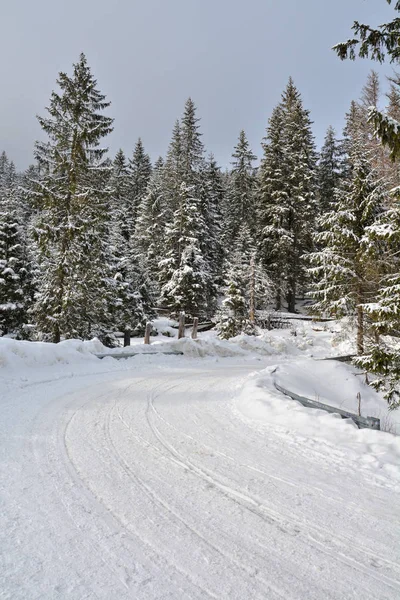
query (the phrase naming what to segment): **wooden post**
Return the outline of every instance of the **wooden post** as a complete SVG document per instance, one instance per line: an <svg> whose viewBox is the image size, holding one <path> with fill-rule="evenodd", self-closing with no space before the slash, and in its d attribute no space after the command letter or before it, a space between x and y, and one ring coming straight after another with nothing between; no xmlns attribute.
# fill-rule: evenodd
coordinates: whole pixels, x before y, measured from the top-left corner
<svg viewBox="0 0 400 600"><path fill-rule="evenodd" d="M146 325L145 332L144 344L150 344L150 336L152 328L152 325L149 321Z"/></svg>
<svg viewBox="0 0 400 600"><path fill-rule="evenodd" d="M129 330L125 330L127 331L124 331L124 347L130 346L131 340L131 335Z"/></svg>
<svg viewBox="0 0 400 600"><path fill-rule="evenodd" d="M361 416L361 393L359 392L357 393L358 407L358 416Z"/></svg>
<svg viewBox="0 0 400 600"><path fill-rule="evenodd" d="M185 336L185 313L181 312L179 318L179 322L178 339L184 338Z"/></svg>
<svg viewBox="0 0 400 600"><path fill-rule="evenodd" d="M195 317L193 321L193 327L191 336L193 340L195 340L197 339L198 321L199 321L198 317Z"/></svg>

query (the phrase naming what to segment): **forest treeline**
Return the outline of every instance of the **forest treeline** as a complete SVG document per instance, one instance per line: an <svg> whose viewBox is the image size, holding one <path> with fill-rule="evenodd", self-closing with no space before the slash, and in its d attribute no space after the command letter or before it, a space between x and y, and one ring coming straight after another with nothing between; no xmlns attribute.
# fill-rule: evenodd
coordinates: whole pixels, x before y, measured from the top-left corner
<svg viewBox="0 0 400 600"><path fill-rule="evenodd" d="M45 139L35 144L33 165L20 174L4 151L0 157L0 332L21 339L59 341L63 338L98 338L110 345L117 330L128 335L140 334L161 307L173 316L183 311L190 317L215 318L221 336L228 338L242 332L255 332L254 309L296 311L296 299L307 295L314 300L312 312L354 318L360 364L396 379L397 352L381 340L399 333L400 294L399 241L400 236L399 167L376 136L367 112L384 104L386 122L400 121L400 77L393 75L386 96L381 95L378 74L372 70L359 99L350 103L344 131L339 134L329 127L322 148L317 153L310 115L292 78L268 120L259 165L244 131L240 130L229 169L222 170L203 144L199 117L193 99L187 99L182 116L174 125L168 151L153 164L140 138L128 157L120 149L112 160L103 145L113 126L108 101L101 92L83 54L70 74L60 73L44 117L38 117ZM389 385L389 401L396 403L394 387Z"/></svg>

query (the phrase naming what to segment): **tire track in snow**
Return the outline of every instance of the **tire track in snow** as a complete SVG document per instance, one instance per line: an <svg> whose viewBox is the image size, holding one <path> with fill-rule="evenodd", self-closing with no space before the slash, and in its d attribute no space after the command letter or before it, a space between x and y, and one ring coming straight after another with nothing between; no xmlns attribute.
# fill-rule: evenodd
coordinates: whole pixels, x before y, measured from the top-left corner
<svg viewBox="0 0 400 600"><path fill-rule="evenodd" d="M381 583L385 584L395 590L400 590L400 581L385 575L377 576L368 568L372 565L365 565L342 551L348 547L340 539L332 535L332 532L316 526L308 522L300 524L289 517L265 505L260 498L250 496L227 485L218 478L216 473L205 468L200 468L182 454L165 439L151 418L151 413L161 420L165 420L159 414L154 405L155 396L148 396L148 408L146 414L147 421L155 436L168 452L180 462L181 466L190 470L199 477L218 488L224 494L269 524L277 526L283 533L296 536L300 535L306 541L328 556L339 560L348 566L357 570ZM399 574L399 565L362 548L355 548L380 562L384 562ZM325 545L326 536L339 547L333 549ZM301 530L301 526L305 527L308 531L312 531L315 537ZM353 540L348 540L354 547Z"/></svg>
<svg viewBox="0 0 400 600"><path fill-rule="evenodd" d="M135 482L139 482L143 487L144 492L151 498L154 503L160 506L182 524L186 528L212 550L224 558L243 571L252 578L256 579L265 586L261 591L263 599L267 587L268 589L278 595L274 597L290 600L286 592L271 585L270 581L265 580L257 570L244 564L235 559L233 555L227 553L223 550L215 545L196 529L191 526L188 522L157 494L141 479L135 474L130 466L121 455L120 455L110 436L110 442L114 445L114 449L119 455L127 471ZM174 465L187 471L191 472L193 471L180 461L175 458L165 454L156 446L138 435L126 422L115 405L119 417L124 426L128 429L132 437L141 442L145 447L150 448L164 458L166 458ZM166 387L163 391L168 392L179 386L177 385ZM152 393L158 388L166 385L162 383L154 389ZM249 556L250 562L253 557ZM213 597L218 598L221 596L214 596ZM290 597L295 598L295 596Z"/></svg>

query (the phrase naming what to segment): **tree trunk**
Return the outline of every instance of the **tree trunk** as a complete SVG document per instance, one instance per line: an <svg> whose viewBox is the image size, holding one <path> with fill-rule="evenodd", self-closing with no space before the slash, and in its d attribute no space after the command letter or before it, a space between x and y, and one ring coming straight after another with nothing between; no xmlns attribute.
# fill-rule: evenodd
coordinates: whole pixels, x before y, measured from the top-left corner
<svg viewBox="0 0 400 600"><path fill-rule="evenodd" d="M275 309L276 311L280 311L282 307L282 301L280 285L278 283L277 292L276 290Z"/></svg>
<svg viewBox="0 0 400 600"><path fill-rule="evenodd" d="M295 291L294 289L290 289L287 294L287 300L288 308L288 312L295 313L296 300Z"/></svg>
<svg viewBox="0 0 400 600"><path fill-rule="evenodd" d="M198 321L199 321L198 317L195 317L193 321L193 325L192 334L191 336L193 340L195 340L197 339Z"/></svg>
<svg viewBox="0 0 400 600"><path fill-rule="evenodd" d="M179 317L179 322L178 339L184 338L185 336L185 313L181 313Z"/></svg>
<svg viewBox="0 0 400 600"><path fill-rule="evenodd" d="M129 330L125 330L127 331L124 331L124 347L130 346L131 342L131 334Z"/></svg>
<svg viewBox="0 0 400 600"><path fill-rule="evenodd" d="M144 344L150 345L150 337L152 326L151 322L146 324L145 333Z"/></svg>
<svg viewBox="0 0 400 600"><path fill-rule="evenodd" d="M357 353L360 357L364 352L364 326L363 307L359 304L357 307Z"/></svg>
<svg viewBox="0 0 400 600"><path fill-rule="evenodd" d="M54 331L53 338L53 343L57 343L56 344L60 342L60 338L61 338L60 334L60 330L58 324L57 324Z"/></svg>
<svg viewBox="0 0 400 600"><path fill-rule="evenodd" d="M255 258L256 257L252 256L250 267L250 304L249 319L252 324L256 323L255 322Z"/></svg>

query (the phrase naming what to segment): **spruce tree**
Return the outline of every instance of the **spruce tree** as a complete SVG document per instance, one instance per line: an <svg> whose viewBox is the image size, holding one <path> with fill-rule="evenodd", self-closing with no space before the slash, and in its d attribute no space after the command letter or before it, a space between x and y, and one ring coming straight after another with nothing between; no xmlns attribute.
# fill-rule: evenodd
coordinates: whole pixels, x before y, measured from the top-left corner
<svg viewBox="0 0 400 600"><path fill-rule="evenodd" d="M382 213L386 195L385 191L372 169L361 135L359 142L353 149L350 159L352 167L352 177L346 187L337 189L335 205L330 212L324 214L320 220L320 232L315 235L316 243L323 249L310 255L309 259L312 265L311 272L315 278L311 293L316 300L313 310L316 314L327 313L337 317L348 316L355 317L357 333L357 352L362 355L364 348L366 321L363 306L375 298L380 274L381 261L380 248L369 243L368 228L374 224Z"/></svg>
<svg viewBox="0 0 400 600"><path fill-rule="evenodd" d="M254 163L256 157L251 150L245 132L242 130L239 135L239 139L232 155L233 160L230 181L228 226L230 239L233 241L241 224L246 223L253 231L255 224L255 194L256 184Z"/></svg>
<svg viewBox="0 0 400 600"><path fill-rule="evenodd" d="M152 170L151 161L149 155L145 152L142 140L139 138L135 146L132 158L129 161L129 179L131 199L130 213L127 215L128 223L130 228L131 234L133 234L137 218L138 208L144 198L150 178Z"/></svg>
<svg viewBox="0 0 400 600"><path fill-rule="evenodd" d="M32 296L31 267L28 255L25 238L18 215L18 203L16 187L4 188L0 188L0 327L1 335L13 334L19 337L27 337L28 331L24 327L29 323L28 310L32 302Z"/></svg>
<svg viewBox="0 0 400 600"><path fill-rule="evenodd" d="M156 162L147 189L146 193L139 207L134 238L134 245L147 266L148 275L151 282L151 288L155 296L158 296L159 291L158 284L158 265L164 255L166 217L169 212L167 209L165 201L165 193L163 183L163 159L159 158Z"/></svg>
<svg viewBox="0 0 400 600"><path fill-rule="evenodd" d="M207 269L209 274L208 280L207 299L207 313L211 318L215 311L219 288L222 283L222 270L224 255L222 221L222 212L221 208L224 198L225 191L220 170L213 155L210 155L200 171L200 211L205 225L200 240L202 253L207 265Z"/></svg>
<svg viewBox="0 0 400 600"><path fill-rule="evenodd" d="M300 95L291 78L279 104L272 114L267 132L267 141L264 145L264 158L260 167L260 186L258 206L258 220L260 228L258 238L261 253L265 268L270 273L276 289L276 309L280 309L282 305L282 295L286 295L287 307L290 312L295 312L296 294L303 289L307 280L306 266L303 258L312 248L312 236L316 214L316 156L308 111L304 109Z"/></svg>
<svg viewBox="0 0 400 600"><path fill-rule="evenodd" d="M132 227L130 199L131 188L127 162L123 151L120 149L116 155L112 167L112 172L110 181L110 185L112 192L111 205L113 220L125 241L129 242L132 232Z"/></svg>
<svg viewBox="0 0 400 600"><path fill-rule="evenodd" d="M172 314L176 314L180 311L184 311L193 316L205 315L207 308L207 287L209 276L209 272L200 248L200 233L204 228L204 223L201 214L199 201L196 195L194 187L182 183L178 203L178 207L174 213L172 223L166 227L166 256L159 263L159 272L161 287L161 304L169 308Z"/></svg>
<svg viewBox="0 0 400 600"><path fill-rule="evenodd" d="M186 102L181 124L181 138L182 158L183 180L188 185L199 185L199 172L204 160L204 147L202 142L199 123L200 119L196 116L196 108L193 101L190 97Z"/></svg>
<svg viewBox="0 0 400 600"><path fill-rule="evenodd" d="M165 184L166 218L164 258L159 262L160 304L169 307L174 315L180 310L185 310L194 316L207 313L209 308L211 268L205 257L206 238L209 216L208 212L209 202L204 202L204 150L199 129L199 120L196 115L196 108L190 97L186 103L181 123L175 125L172 138L163 172Z"/></svg>
<svg viewBox="0 0 400 600"><path fill-rule="evenodd" d="M226 277L226 287L224 291L225 296L218 317L217 329L219 336L223 339L229 339L238 335L248 329L249 323L248 317L249 309L245 294L245 289L246 281L243 273L235 262L229 268Z"/></svg>
<svg viewBox="0 0 400 600"><path fill-rule="evenodd" d="M42 176L36 180L35 199L40 215L35 227L40 259L40 285L34 312L39 332L55 342L60 341L61 336L85 338L105 331L108 317L105 288L107 275L107 217L109 209L110 191L106 184L110 170L104 161L105 149L99 146L100 142L112 129L112 119L101 114L110 104L97 88L97 83L90 71L85 57L82 53L79 60L73 67L73 74L60 73L57 82L61 91L52 93L47 117L38 117L39 123L48 137L48 141L36 143L35 154Z"/></svg>
<svg viewBox="0 0 400 600"><path fill-rule="evenodd" d="M390 409L398 408L400 404L400 351L398 345L386 336L394 336L398 338L400 334L400 262L398 254L400 239L400 211L395 201L393 208L384 212L378 222L370 226L367 231L370 246L383 248L383 259L385 269L379 282L379 289L373 301L364 305L364 312L371 321L375 335L364 348L364 354L356 359L356 364L362 368L375 374L376 378L370 384L377 389L385 390ZM394 195L399 195L397 190Z"/></svg>
<svg viewBox="0 0 400 600"><path fill-rule="evenodd" d="M318 180L319 202L319 209L322 214L329 211L334 200L335 190L339 188L343 180L344 174L343 145L336 139L334 129L330 126L327 131L323 145L321 149L318 166Z"/></svg>

